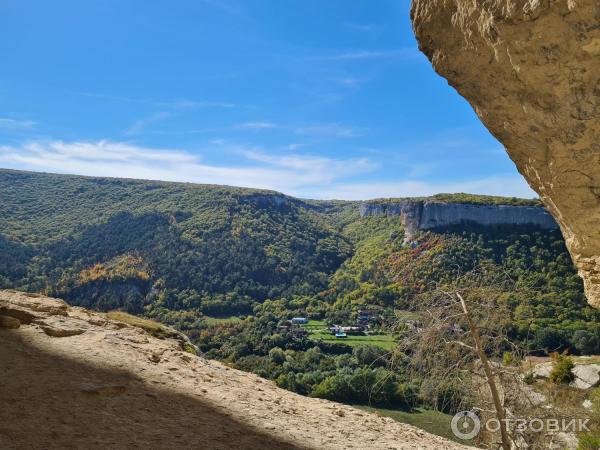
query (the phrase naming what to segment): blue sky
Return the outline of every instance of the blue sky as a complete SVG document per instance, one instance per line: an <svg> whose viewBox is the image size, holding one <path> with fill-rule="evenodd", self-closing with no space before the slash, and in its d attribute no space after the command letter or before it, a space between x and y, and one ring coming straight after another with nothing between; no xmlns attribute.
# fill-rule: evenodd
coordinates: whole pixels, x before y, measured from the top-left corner
<svg viewBox="0 0 600 450"><path fill-rule="evenodd" d="M434 73L426 58L418 50L409 22L409 0L180 0L171 2L148 0L28 0L3 0L0 9L0 167L40 171L223 184L273 189L301 197L356 199L418 195L457 191L530 197L534 196L500 145L480 123L467 102Z"/></svg>

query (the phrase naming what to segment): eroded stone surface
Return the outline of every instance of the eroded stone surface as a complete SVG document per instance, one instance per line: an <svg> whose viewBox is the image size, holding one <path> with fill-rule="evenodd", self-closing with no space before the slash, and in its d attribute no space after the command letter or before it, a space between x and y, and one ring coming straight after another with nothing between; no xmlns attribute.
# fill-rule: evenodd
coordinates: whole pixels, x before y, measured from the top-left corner
<svg viewBox="0 0 600 450"><path fill-rule="evenodd" d="M573 372L575 378L571 385L573 387L581 389L590 389L597 386L600 382L600 365L596 364L590 364L586 365L576 365Z"/></svg>
<svg viewBox="0 0 600 450"><path fill-rule="evenodd" d="M583 279L588 302L600 308L600 100L600 3L596 0L413 0L411 11L414 29L421 50L427 55L436 71L441 75L468 100L484 124L497 139L504 144L509 155L560 225L570 252Z"/></svg>
<svg viewBox="0 0 600 450"><path fill-rule="evenodd" d="M13 317L0 315L0 328L3 328L16 329L20 327L21 323L19 320Z"/></svg>
<svg viewBox="0 0 600 450"><path fill-rule="evenodd" d="M174 332L161 339L151 336L141 329L108 319L105 315L71 307L55 308L61 301L31 297L19 293L0 291L0 306L6 310L27 313L34 319L17 329L0 329L0 361L11 361L0 366L0 448L42 448L55 449L70 448L101 449L149 448L153 449L198 448L214 450L377 449L416 450L425 449L456 450L469 448L404 424L350 407L325 400L304 397L277 387L273 382L182 351L182 339ZM66 330L86 330L81 334L62 339L45 334L43 326Z"/></svg>

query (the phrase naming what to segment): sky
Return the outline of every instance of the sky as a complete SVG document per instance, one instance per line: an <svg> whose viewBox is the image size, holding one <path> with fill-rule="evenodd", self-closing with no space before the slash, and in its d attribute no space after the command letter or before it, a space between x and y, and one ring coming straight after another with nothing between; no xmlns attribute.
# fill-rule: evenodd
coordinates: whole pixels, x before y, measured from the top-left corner
<svg viewBox="0 0 600 450"><path fill-rule="evenodd" d="M468 103L434 72L425 56L418 51L409 20L409 0L142 0L3 0L0 4L0 167L35 171L218 184L271 189L299 197L329 199L358 199L428 195L441 192L465 192L525 197L535 196L503 149L478 120Z"/></svg>

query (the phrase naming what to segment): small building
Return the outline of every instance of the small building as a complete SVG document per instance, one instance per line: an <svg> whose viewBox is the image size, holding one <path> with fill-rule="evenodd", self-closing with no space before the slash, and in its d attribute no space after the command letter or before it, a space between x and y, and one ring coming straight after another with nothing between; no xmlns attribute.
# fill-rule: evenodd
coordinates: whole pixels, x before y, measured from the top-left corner
<svg viewBox="0 0 600 450"><path fill-rule="evenodd" d="M286 333L289 331L290 327L291 326L285 325L280 325L276 328L276 332L282 334Z"/></svg>
<svg viewBox="0 0 600 450"><path fill-rule="evenodd" d="M347 338L347 334L343 332L339 332L335 334L335 337L339 339Z"/></svg>
<svg viewBox="0 0 600 450"><path fill-rule="evenodd" d="M363 333L363 328L358 326L349 326L345 327L341 327L339 331L340 331L345 334L356 335L364 334Z"/></svg>
<svg viewBox="0 0 600 450"><path fill-rule="evenodd" d="M299 325L308 324L308 319L304 317L296 317L291 319L292 324L293 324Z"/></svg>

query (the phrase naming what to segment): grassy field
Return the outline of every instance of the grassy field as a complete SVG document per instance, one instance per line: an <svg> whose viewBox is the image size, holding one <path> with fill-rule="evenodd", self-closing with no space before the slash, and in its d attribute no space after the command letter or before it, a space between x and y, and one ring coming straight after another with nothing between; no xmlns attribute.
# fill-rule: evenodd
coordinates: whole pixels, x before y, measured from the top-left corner
<svg viewBox="0 0 600 450"><path fill-rule="evenodd" d="M468 445L473 442L460 440L453 435L450 425L453 416L441 412L419 408L416 409L412 412L379 408L375 408L364 406L355 406L356 408L375 413L382 416L389 417L399 422L413 425L430 433L444 437L454 441Z"/></svg>
<svg viewBox="0 0 600 450"><path fill-rule="evenodd" d="M351 346L356 346L368 344L378 346L386 350L392 350L396 344L392 335L388 334L365 336L354 336L350 335L346 338L340 339L331 334L325 321L311 320L304 327L310 334L311 340L319 341L341 343Z"/></svg>

